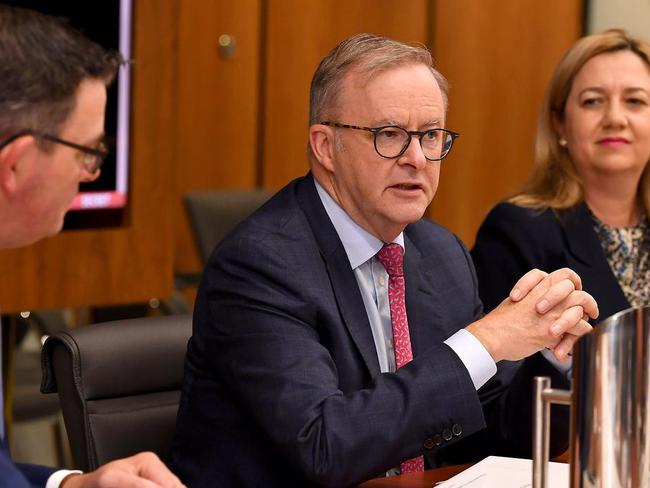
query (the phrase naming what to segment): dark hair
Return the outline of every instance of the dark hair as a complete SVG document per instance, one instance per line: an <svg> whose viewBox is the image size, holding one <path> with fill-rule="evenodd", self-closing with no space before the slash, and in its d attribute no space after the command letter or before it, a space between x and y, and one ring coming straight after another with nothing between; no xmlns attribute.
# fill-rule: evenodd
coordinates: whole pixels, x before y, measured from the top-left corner
<svg viewBox="0 0 650 488"><path fill-rule="evenodd" d="M0 5L0 137L5 137L22 130L30 129L56 134L74 108L76 92L81 82L86 79L96 79L108 84L112 81L119 67L124 61L119 52L103 48L70 26L65 19L53 17L30 10Z"/></svg>

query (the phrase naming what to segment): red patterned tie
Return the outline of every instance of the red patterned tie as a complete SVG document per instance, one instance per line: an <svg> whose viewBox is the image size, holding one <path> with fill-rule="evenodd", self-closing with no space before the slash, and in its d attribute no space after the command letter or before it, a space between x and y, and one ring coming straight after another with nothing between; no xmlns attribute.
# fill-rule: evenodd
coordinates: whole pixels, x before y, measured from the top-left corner
<svg viewBox="0 0 650 488"><path fill-rule="evenodd" d="M408 363L413 359L405 302L405 280L403 272L403 249L398 243L391 243L383 247L376 256L385 268L389 276L389 299L396 367L399 368ZM401 463L401 473L418 472L424 471L424 464L423 455Z"/></svg>

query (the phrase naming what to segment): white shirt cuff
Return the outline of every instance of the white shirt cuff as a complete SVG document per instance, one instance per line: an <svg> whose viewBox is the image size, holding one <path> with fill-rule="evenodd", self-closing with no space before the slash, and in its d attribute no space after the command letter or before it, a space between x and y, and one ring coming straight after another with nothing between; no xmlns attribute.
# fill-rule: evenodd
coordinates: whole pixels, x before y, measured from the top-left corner
<svg viewBox="0 0 650 488"><path fill-rule="evenodd" d="M81 474L84 472L77 470L69 470L63 469L55 472L48 478L45 488L58 488L63 480L65 478L71 474Z"/></svg>
<svg viewBox="0 0 650 488"><path fill-rule="evenodd" d="M493 359L479 340L470 332L464 329L461 329L444 341L447 345L453 349L463 363L469 373L474 385L477 390L485 384L490 378L496 374L497 368Z"/></svg>

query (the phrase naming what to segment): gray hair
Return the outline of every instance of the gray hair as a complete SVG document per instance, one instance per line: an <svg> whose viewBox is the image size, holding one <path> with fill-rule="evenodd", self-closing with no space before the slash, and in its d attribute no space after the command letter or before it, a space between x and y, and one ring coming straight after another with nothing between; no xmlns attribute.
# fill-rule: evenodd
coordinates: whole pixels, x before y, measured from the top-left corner
<svg viewBox="0 0 650 488"><path fill-rule="evenodd" d="M360 74L368 79L380 72L399 66L410 64L422 64L429 67L441 90L445 108L448 103L448 84L445 78L434 68L431 54L426 47L408 45L379 35L364 33L350 37L343 41L326 55L320 63L312 79L310 93L310 124L316 124L331 116L328 111L335 107L343 78L353 69Z"/></svg>

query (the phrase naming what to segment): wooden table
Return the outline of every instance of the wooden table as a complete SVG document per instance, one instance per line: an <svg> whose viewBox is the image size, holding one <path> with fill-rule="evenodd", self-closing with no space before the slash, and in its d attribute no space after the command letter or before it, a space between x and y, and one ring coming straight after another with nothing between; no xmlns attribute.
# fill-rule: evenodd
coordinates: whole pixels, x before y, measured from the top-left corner
<svg viewBox="0 0 650 488"><path fill-rule="evenodd" d="M398 476L377 478L368 481L361 484L358 488L432 488L436 482L445 481L471 466L473 464L464 464L462 465L452 466L434 469L419 473L411 473Z"/></svg>

